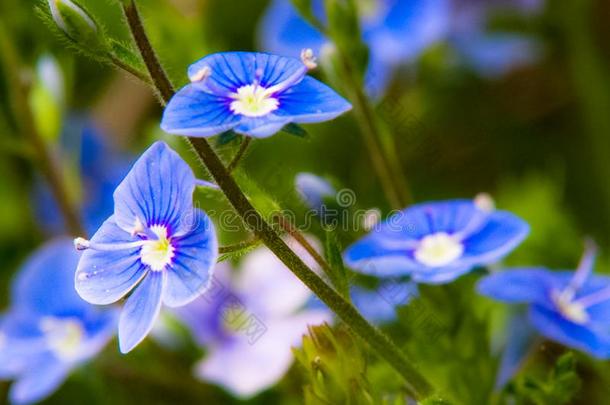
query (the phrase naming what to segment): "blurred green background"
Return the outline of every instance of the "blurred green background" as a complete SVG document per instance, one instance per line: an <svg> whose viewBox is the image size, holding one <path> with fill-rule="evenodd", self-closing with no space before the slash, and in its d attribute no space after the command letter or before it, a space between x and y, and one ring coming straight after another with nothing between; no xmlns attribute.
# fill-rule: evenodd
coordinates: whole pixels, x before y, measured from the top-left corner
<svg viewBox="0 0 610 405"><path fill-rule="evenodd" d="M494 80L484 79L471 70L451 63L451 49L442 43L425 52L415 67L398 74L388 94L376 106L381 117L393 131L399 155L416 201L473 196L480 192L490 192L499 207L513 211L531 223L532 234L508 260L507 264L542 265L554 268L574 268L580 256L584 237L589 235L599 243L602 258L597 271L607 271L610 254L610 3L605 0L548 0L543 13L530 19L509 18L510 28L536 38L543 44L541 61ZM21 73L33 75L38 59L49 54L58 60L66 77L64 117L69 111L89 115L119 147L137 154L154 139L162 137L192 157L180 140L163 135L158 127L162 109L148 89L123 73L78 55L55 37L36 15L34 1L2 0L0 6L1 35L10 43L27 69ZM240 175L255 196L257 187L274 196L283 207L303 210L293 190L294 175L303 170L327 176L358 193L358 207L388 209L368 161L368 155L353 116L347 115L331 123L307 127L311 136L305 139L283 134L254 142ZM119 355L114 341L91 367L81 368L48 403L120 404L125 403L230 403L234 400L220 389L195 381L188 369L199 353L196 349L171 352L149 339L140 349L125 357ZM193 61L214 51L257 50L256 28L267 2L263 0L141 0L141 7L148 31L164 65L176 84L186 83L185 69ZM390 330L407 351L418 352L426 370L447 385L467 391L459 396L468 404L486 403L491 388L496 360L482 348L489 336L489 312L499 309L481 298L462 292L458 303L437 301L429 309L452 331L432 347L423 349L426 340L401 322ZM37 164L15 120L6 66L0 63L0 303L5 305L10 279L26 256L46 237L37 223L32 204ZM577 365L583 386L571 403L607 404L610 368L579 355ZM253 399L251 403L301 403L302 374L296 365L278 387ZM114 38L129 40L119 7L111 1L85 0L81 2L96 16ZM47 142L54 143L62 121L55 112L45 109L43 100L30 100L49 127ZM563 349L552 347L529 367L532 375L545 377ZM202 208L227 206L216 192L198 192ZM370 371L372 382L387 381L387 371L373 362ZM470 291L473 280L468 277L444 289ZM218 147L223 155L229 157L238 146L231 144ZM224 243L237 242L239 234L220 235ZM0 384L0 404L4 401L7 383Z"/></svg>

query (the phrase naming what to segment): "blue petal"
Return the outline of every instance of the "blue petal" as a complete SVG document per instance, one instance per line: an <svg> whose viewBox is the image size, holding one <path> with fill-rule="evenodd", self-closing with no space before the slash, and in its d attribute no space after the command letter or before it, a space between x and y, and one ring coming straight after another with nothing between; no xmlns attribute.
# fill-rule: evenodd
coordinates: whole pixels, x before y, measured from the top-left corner
<svg viewBox="0 0 610 405"><path fill-rule="evenodd" d="M311 173L298 173L295 178L295 185L299 194L307 204L309 208L315 211L321 211L321 207L324 203L324 199L335 197L336 191L330 183L324 179Z"/></svg>
<svg viewBox="0 0 610 405"><path fill-rule="evenodd" d="M351 297L354 304L363 315L369 320L379 323L383 323L390 322L396 319L396 314L395 307L406 305L419 294L416 283L392 281L391 280L381 284L377 290L371 290L356 286L351 288Z"/></svg>
<svg viewBox="0 0 610 405"><path fill-rule="evenodd" d="M163 296L163 303L170 307L183 306L198 297L208 286L218 255L218 244L213 223L203 211L196 210L192 229L184 235L173 240L176 254L173 260L173 265L167 269L167 284Z"/></svg>
<svg viewBox="0 0 610 405"><path fill-rule="evenodd" d="M445 37L449 30L452 5L449 0L412 0L408 1L396 0L382 1L387 9L386 13L380 20L366 24L366 18L363 27L363 36L365 41L369 46L373 55L386 63L395 64L400 62L404 63L416 57L429 46Z"/></svg>
<svg viewBox="0 0 610 405"><path fill-rule="evenodd" d="M46 339L42 333L39 326L39 316L23 309L14 309L5 314L0 324L0 333L2 336L2 341L0 345L0 379L11 379L24 372L30 365L32 358L35 358L48 351L48 344Z"/></svg>
<svg viewBox="0 0 610 405"><path fill-rule="evenodd" d="M242 117L241 121L234 129L235 132L259 138L265 138L275 134L283 128L287 124L291 122L291 117L279 116L274 113L273 113L260 117Z"/></svg>
<svg viewBox="0 0 610 405"><path fill-rule="evenodd" d="M70 370L67 365L58 361L50 353L39 359L33 363L28 371L19 377L11 387L9 394L10 401L14 404L30 404L41 400L47 397L55 391L64 381L67 377Z"/></svg>
<svg viewBox="0 0 610 405"><path fill-rule="evenodd" d="M296 83L302 79L307 72L307 68L299 59L264 53L250 52L227 52L218 53L207 56L190 66L188 72L190 77L194 77L199 72L206 67L210 69L209 76L204 80L196 82L195 86L209 93L225 97L234 92L242 86L257 83L266 88L282 83L287 86Z"/></svg>
<svg viewBox="0 0 610 405"><path fill-rule="evenodd" d="M418 283L435 284L442 284L450 282L467 273L473 269L473 266L467 265L455 265L451 266L447 266L436 268L430 267L422 268L420 267L411 273L412 280Z"/></svg>
<svg viewBox="0 0 610 405"><path fill-rule="evenodd" d="M533 305L530 309L529 315L532 323L538 330L541 334L550 339L570 347L584 351L599 359L606 359L610 358L610 332L606 326L604 332L594 331L585 325L579 325L567 320L555 311L546 308L539 305Z"/></svg>
<svg viewBox="0 0 610 405"><path fill-rule="evenodd" d="M504 271L493 273L487 276L480 281L477 286L477 291L481 294L497 300L512 303L533 303L544 304L550 302L550 292L553 288L554 284L552 273L543 268L533 268L531 269L509 269Z"/></svg>
<svg viewBox="0 0 610 405"><path fill-rule="evenodd" d="M508 334L506 340L506 346L503 352L498 373L496 377L496 388L501 389L509 382L519 369L532 348L535 339L537 335L530 325L524 313L517 313L512 316L507 326L506 330Z"/></svg>
<svg viewBox="0 0 610 405"><path fill-rule="evenodd" d="M151 330L159 314L162 301L162 296L166 283L166 272L149 271L142 281L128 299L121 313L119 321L119 344L121 353L128 353L140 343L148 334Z"/></svg>
<svg viewBox="0 0 610 405"><path fill-rule="evenodd" d="M200 137L207 137L232 129L241 119L230 110L230 102L227 98L207 93L197 86L191 84L186 86L176 93L165 108L161 124L161 129L171 134Z"/></svg>
<svg viewBox="0 0 610 405"><path fill-rule="evenodd" d="M527 223L513 214L502 211L494 211L489 217L485 225L480 229L464 241L464 256L458 260L462 263L467 263L480 266L494 263L515 249L526 237L529 233L530 229Z"/></svg>
<svg viewBox="0 0 610 405"><path fill-rule="evenodd" d="M316 29L303 19L301 17L289 1L281 0L274 0L267 10L261 21L259 32L259 38L263 49L272 53L289 56L298 57L302 49L311 48L314 52L314 54L319 55L323 45L327 43L325 37ZM317 8L322 8L319 0L317 1Z"/></svg>
<svg viewBox="0 0 610 405"><path fill-rule="evenodd" d="M383 61L373 53L369 56L369 64L365 76L365 86L367 94L373 99L377 100L383 96L383 94L390 83L392 78L393 67Z"/></svg>
<svg viewBox="0 0 610 405"><path fill-rule="evenodd" d="M141 262L139 257L140 247L111 251L101 251L89 249L84 252L76 270L75 283L76 290L83 299L93 304L104 305L116 302L128 293L146 274L146 267ZM116 244L133 242L138 240L117 226L112 216L101 227L91 240L93 243Z"/></svg>
<svg viewBox="0 0 610 405"><path fill-rule="evenodd" d="M64 315L71 315L83 311L87 306L74 291L74 272L79 260L79 255L74 248L72 241L66 238L60 238L46 244L35 252L24 265L13 284L11 293L13 301L17 307L40 314Z"/></svg>
<svg viewBox="0 0 610 405"><path fill-rule="evenodd" d="M197 365L197 375L204 380L220 384L235 395L241 398L248 398L278 382L288 370L293 361L292 347L300 345L303 334L307 332L307 325L317 325L330 319L329 313L325 311L303 311L302 313L283 319L272 320L262 319L262 323L265 329L255 342L249 341L248 336L245 332L238 335L237 340L227 341L214 345L206 358Z"/></svg>
<svg viewBox="0 0 610 405"><path fill-rule="evenodd" d="M351 105L331 88L311 77L307 76L300 82L279 95L279 109L273 113L281 116L290 117L290 122L303 123L312 123L330 120L338 116L351 109Z"/></svg>
<svg viewBox="0 0 610 405"><path fill-rule="evenodd" d="M192 207L192 198L195 185L195 180L192 170L176 152L163 142L155 142L137 161L127 176L119 186L114 193L115 207L115 220L118 226L131 233L138 219L146 226L161 225L168 227L169 236L188 231L189 222L184 220L184 215L191 215Z"/></svg>

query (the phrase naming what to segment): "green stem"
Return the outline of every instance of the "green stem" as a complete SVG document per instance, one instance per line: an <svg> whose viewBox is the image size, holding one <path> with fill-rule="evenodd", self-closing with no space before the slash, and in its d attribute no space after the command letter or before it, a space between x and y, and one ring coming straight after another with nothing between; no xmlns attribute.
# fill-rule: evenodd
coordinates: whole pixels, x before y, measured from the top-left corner
<svg viewBox="0 0 610 405"><path fill-rule="evenodd" d="M249 248L259 244L259 240L257 238L254 238L238 243L230 245L227 245L219 247L219 252L221 255L238 252Z"/></svg>
<svg viewBox="0 0 610 405"><path fill-rule="evenodd" d="M381 126L371 103L355 76L356 74L349 57L345 52L339 50L339 56L344 73L343 77L347 80L347 89L350 93L350 98L354 107L354 112L359 123L367 148L371 154L371 158L385 194L393 209L402 209L412 200L404 173L397 154L394 140Z"/></svg>
<svg viewBox="0 0 610 405"><path fill-rule="evenodd" d="M360 337L371 346L373 350L403 376L409 390L415 398L424 398L432 393L432 388L425 378L413 367L403 353L381 331L370 324L354 307L310 269L303 262L287 245L280 236L252 205L207 140L203 138L186 138L210 173L232 206L247 226L289 269ZM151 76L164 102L168 102L174 93L173 88L154 52L147 37L135 3L131 1L123 6L130 29Z"/></svg>
<svg viewBox="0 0 610 405"><path fill-rule="evenodd" d="M245 137L240 146L240 148L227 167L227 170L232 173L237 167L241 161L241 160L245 155L246 152L252 141L252 137Z"/></svg>
<svg viewBox="0 0 610 405"><path fill-rule="evenodd" d="M3 58L5 66L6 82L9 87L14 114L20 131L27 139L31 145L41 172L49 185L54 197L63 216L67 230L74 236L86 236L84 229L80 221L80 217L77 209L69 195L68 188L64 181L60 168L48 148L47 144L38 131L28 99L30 89L28 84L24 82L22 74L23 70L18 56L6 31L2 22L0 20L0 54Z"/></svg>

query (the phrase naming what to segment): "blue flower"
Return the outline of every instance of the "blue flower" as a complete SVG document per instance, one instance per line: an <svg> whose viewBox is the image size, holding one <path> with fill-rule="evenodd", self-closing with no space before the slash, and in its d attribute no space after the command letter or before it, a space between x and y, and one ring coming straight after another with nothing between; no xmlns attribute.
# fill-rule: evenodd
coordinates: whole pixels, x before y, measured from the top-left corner
<svg viewBox="0 0 610 405"><path fill-rule="evenodd" d="M262 53L240 52L229 52L210 55L190 66L188 73L191 83L180 90L170 101L164 112L161 128L168 133L200 137L209 137L229 130L255 137L267 137L274 134L290 123L312 123L330 120L349 110L351 105L327 86L307 75L307 66L297 59Z"/></svg>
<svg viewBox="0 0 610 405"><path fill-rule="evenodd" d="M127 172L132 161L132 157L117 150L95 124L86 118L71 117L64 122L65 126L61 136L61 152L62 158L68 161L76 160L81 183L80 217L87 232L92 234L113 211L113 204L112 193ZM36 187L34 192L35 212L43 227L50 234L65 232L63 220L59 214L56 201L45 183L40 182L40 186Z"/></svg>
<svg viewBox="0 0 610 405"><path fill-rule="evenodd" d="M500 301L512 303L529 303L529 320L539 333L552 340L588 353L598 358L610 359L610 329L608 323L610 312L610 277L592 275L596 249L589 247L585 253L576 272L566 271L553 271L543 268L516 268L492 274L481 280L478 286L479 293Z"/></svg>
<svg viewBox="0 0 610 405"><path fill-rule="evenodd" d="M477 267L494 263L514 249L528 235L529 227L525 222L508 212L494 210L470 200L452 200L419 204L406 209L392 216L363 238L349 247L343 256L347 265L360 272L381 277L394 277L410 275L414 282L436 284L449 282Z"/></svg>
<svg viewBox="0 0 610 405"><path fill-rule="evenodd" d="M0 378L16 380L10 390L11 403L22 404L40 401L59 387L74 368L93 357L100 352L112 336L116 327L117 315L114 310L102 310L86 303L74 291L74 273L79 257L70 239L59 239L48 243L38 250L27 260L11 288L12 306L0 319Z"/></svg>
<svg viewBox="0 0 610 405"><path fill-rule="evenodd" d="M407 305L412 299L416 298L419 294L416 283L411 282L407 282L395 280L383 280L376 289L369 289L358 286L354 286L350 289L350 293L353 304L366 319L378 323L388 323L396 320L396 307Z"/></svg>
<svg viewBox="0 0 610 405"><path fill-rule="evenodd" d="M360 20L363 39L370 49L369 65L366 79L367 91L373 96L378 96L384 91L391 78L391 73L397 66L414 60L430 45L444 38L448 30L451 6L449 0L374 0L368 2L360 8L361 16ZM263 18L260 30L260 36L263 49L278 54L296 57L302 49L312 49L315 54L324 54L323 49L329 42L318 30L302 19L289 1L275 0ZM325 22L323 1L313 0L313 10L318 19Z"/></svg>
<svg viewBox="0 0 610 405"><path fill-rule="evenodd" d="M329 182L322 178L313 174L304 172L302 173L298 173L295 179L295 186L299 195L307 205L309 208L318 213L323 212L326 200L335 198L336 192L334 188Z"/></svg>
<svg viewBox="0 0 610 405"><path fill-rule="evenodd" d="M494 78L505 74L516 68L530 64L536 60L540 54L540 46L534 39L522 34L500 31L488 31L487 27L490 16L508 10L526 15L531 15L540 11L544 4L544 0L503 0L485 1L463 0L456 3L452 32L450 40L465 63L473 68L483 76Z"/></svg>
<svg viewBox="0 0 610 405"><path fill-rule="evenodd" d="M156 142L140 157L114 194L115 213L106 220L90 241L79 238L74 241L77 248L85 251L79 262L76 274L76 290L82 298L93 304L106 305L117 301L131 292L127 299L119 320L119 341L121 352L127 353L143 340L150 331L160 311L162 303L170 307L182 306L193 300L206 289L218 254L217 241L213 224L203 211L193 208L192 197L195 185L195 178L189 166L163 142Z"/></svg>
<svg viewBox="0 0 610 405"><path fill-rule="evenodd" d="M307 326L331 320L331 314L326 310L305 308L312 293L266 248L260 248L247 255L241 264L239 273L233 271L226 262L219 264L215 273L212 286L205 294L190 305L175 310L176 314L190 329L197 342L206 348L208 354L196 365L195 374L203 380L217 383L235 395L243 398L250 397L276 383L289 369L293 361L292 347L300 345L302 335L307 333Z"/></svg>

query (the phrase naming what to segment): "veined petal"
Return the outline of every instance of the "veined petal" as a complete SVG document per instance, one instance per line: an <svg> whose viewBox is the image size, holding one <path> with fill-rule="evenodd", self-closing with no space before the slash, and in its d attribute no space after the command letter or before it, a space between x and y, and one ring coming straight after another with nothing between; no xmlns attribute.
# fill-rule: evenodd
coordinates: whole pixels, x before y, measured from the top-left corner
<svg viewBox="0 0 610 405"><path fill-rule="evenodd" d="M496 300L512 303L521 303L534 302L542 305L550 300L549 294L554 284L552 274L547 270L543 268L525 268L521 269L509 269L490 274L481 280L477 286L477 291L481 294Z"/></svg>
<svg viewBox="0 0 610 405"><path fill-rule="evenodd" d="M250 397L276 383L288 370L293 361L292 347L300 345L302 335L306 333L308 325L317 325L330 319L329 313L325 311L307 311L286 319L269 321L265 322L266 330L253 345L245 336L235 341L212 348L210 354L197 365L196 373L201 378L221 385L236 395L242 398Z"/></svg>
<svg viewBox="0 0 610 405"><path fill-rule="evenodd" d="M162 301L162 294L166 284L166 271L149 271L139 285L128 299L121 313L119 321L119 345L122 353L128 353L144 339L151 330L159 314Z"/></svg>
<svg viewBox="0 0 610 405"><path fill-rule="evenodd" d="M37 402L45 398L55 391L64 381L67 377L70 370L68 365L58 361L50 353L34 362L28 370L19 377L11 387L9 394L10 401L14 404L29 404Z"/></svg>
<svg viewBox="0 0 610 405"><path fill-rule="evenodd" d="M189 84L176 93L168 104L163 114L161 125L162 130L172 134L199 137L206 137L215 135L231 129L239 122L240 117L232 113L229 106L231 101L223 96L219 96L205 92L198 86Z"/></svg>
<svg viewBox="0 0 610 405"><path fill-rule="evenodd" d="M85 300L96 305L105 305L115 302L127 294L146 274L146 269L139 259L139 246L129 249L110 251L99 251L92 249L85 250L82 255L76 271L75 282L76 291ZM110 217L100 228L91 240L95 243L114 244L133 242L137 239L119 227L115 222L114 217Z"/></svg>
<svg viewBox="0 0 610 405"><path fill-rule="evenodd" d="M265 88L273 87L281 83L288 86L298 82L305 76L307 69L299 59L264 53L250 52L226 52L209 55L189 67L188 73L190 78L196 78L206 68L206 79L196 82L196 86L206 92L220 96L227 97L230 93L234 93L240 87L256 83Z"/></svg>
<svg viewBox="0 0 610 405"><path fill-rule="evenodd" d="M173 265L167 269L167 285L163 294L163 303L170 307L176 307L184 305L198 297L207 287L211 279L218 255L218 244L213 223L203 211L196 209L192 227L184 236L177 238L173 241L175 247L176 255L173 260Z"/></svg>
<svg viewBox="0 0 610 405"><path fill-rule="evenodd" d="M146 226L161 225L167 227L169 236L181 233L188 228L188 224L182 216L190 214L192 209L192 197L195 185L195 179L192 171L183 159L164 142L159 141L154 143L136 162L127 176L114 192L115 208L115 220L117 225L129 233L133 231L138 220Z"/></svg>
<svg viewBox="0 0 610 405"><path fill-rule="evenodd" d="M282 93L279 97L279 101L280 105L279 110L274 113L281 116L291 117L291 121L297 123L311 123L324 121L332 119L351 109L351 105L328 86L311 77L307 76L299 83Z"/></svg>
<svg viewBox="0 0 610 405"><path fill-rule="evenodd" d="M468 265L464 266L457 265L453 266L448 266L437 268L432 267L428 268L419 268L411 273L412 280L418 283L435 284L442 284L447 283L469 272L473 269L473 266Z"/></svg>

